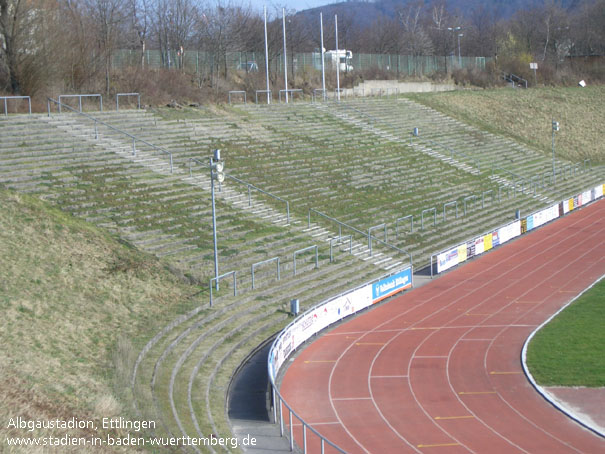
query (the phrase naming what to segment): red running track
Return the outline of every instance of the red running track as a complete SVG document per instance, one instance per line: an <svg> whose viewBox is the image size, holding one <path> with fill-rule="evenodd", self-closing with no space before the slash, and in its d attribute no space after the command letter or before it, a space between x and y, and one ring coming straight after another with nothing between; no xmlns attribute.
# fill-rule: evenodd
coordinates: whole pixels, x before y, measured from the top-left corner
<svg viewBox="0 0 605 454"><path fill-rule="evenodd" d="M288 367L280 392L294 410L323 435L350 453L421 453L454 454L462 453L513 454L605 453L605 440L571 420L544 400L529 383L522 371L520 356L523 343L532 331L567 302L605 274L605 201L600 201L524 236L420 287L339 326L309 345ZM307 431L309 452L319 452L319 441ZM295 440L302 447L302 425L294 423ZM337 452L326 445L326 453Z"/></svg>

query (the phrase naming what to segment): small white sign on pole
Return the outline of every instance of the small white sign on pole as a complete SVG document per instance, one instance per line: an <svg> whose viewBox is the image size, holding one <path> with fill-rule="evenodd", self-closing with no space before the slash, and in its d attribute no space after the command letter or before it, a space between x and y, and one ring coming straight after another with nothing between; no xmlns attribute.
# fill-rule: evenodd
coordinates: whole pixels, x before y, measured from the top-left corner
<svg viewBox="0 0 605 454"><path fill-rule="evenodd" d="M530 69L536 70L537 68L538 70L538 64L533 62L531 63L530 64Z"/></svg>

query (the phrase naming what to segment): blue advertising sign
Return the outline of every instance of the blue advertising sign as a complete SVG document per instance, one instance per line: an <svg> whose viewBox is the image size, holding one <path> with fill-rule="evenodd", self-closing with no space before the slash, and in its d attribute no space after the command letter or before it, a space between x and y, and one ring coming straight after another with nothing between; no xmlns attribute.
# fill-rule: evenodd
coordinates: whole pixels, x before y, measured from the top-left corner
<svg viewBox="0 0 605 454"><path fill-rule="evenodd" d="M372 291L373 303L376 303L384 299L408 288L412 287L412 272L411 267L398 273L377 282L372 285Z"/></svg>

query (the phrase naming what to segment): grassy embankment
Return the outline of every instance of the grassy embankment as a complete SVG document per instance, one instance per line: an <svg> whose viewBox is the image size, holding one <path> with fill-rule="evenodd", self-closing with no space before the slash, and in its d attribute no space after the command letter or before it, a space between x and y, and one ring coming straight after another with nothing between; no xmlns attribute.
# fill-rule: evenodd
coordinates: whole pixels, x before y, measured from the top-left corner
<svg viewBox="0 0 605 454"><path fill-rule="evenodd" d="M106 437L108 433L100 428L100 418L118 416L134 418L128 386L133 363L144 342L154 334L161 325L193 307L199 299L197 288L181 282L156 259L120 243L102 231L33 198L0 189L0 307L2 314L0 325L0 341L2 348L0 359L0 452L35 452L30 448L8 448L6 437L51 436ZM37 430L32 432L7 428L10 418L18 417L31 420L71 419L90 420L99 424L99 431L83 430ZM44 453L139 452L137 448L80 447L45 448ZM128 432L112 431L113 436L123 436Z"/></svg>
<svg viewBox="0 0 605 454"><path fill-rule="evenodd" d="M414 100L460 120L494 133L504 135L549 154L552 150L552 137L551 122L553 118L560 123L560 131L556 133L556 156L578 162L589 157L595 163L605 164L605 149L603 145L603 125L605 125L605 110L602 105L605 98L605 86L561 88L503 89L456 91L454 92L408 95Z"/></svg>
<svg viewBox="0 0 605 454"><path fill-rule="evenodd" d="M604 327L605 313L605 279L601 281L589 290L536 333L528 348L527 357L528 366L538 383L545 386L579 386L600 387L605 386L605 356L603 352L605 344L605 331Z"/></svg>

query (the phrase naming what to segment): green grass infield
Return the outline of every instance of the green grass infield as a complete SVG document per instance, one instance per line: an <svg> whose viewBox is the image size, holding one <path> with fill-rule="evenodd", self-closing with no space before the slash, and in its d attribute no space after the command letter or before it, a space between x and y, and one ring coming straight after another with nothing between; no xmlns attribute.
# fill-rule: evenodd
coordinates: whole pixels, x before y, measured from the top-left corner
<svg viewBox="0 0 605 454"><path fill-rule="evenodd" d="M559 314L550 322L537 332L528 347L527 364L536 381L542 386L576 386L599 387L605 386L605 278L604 278Z"/></svg>

